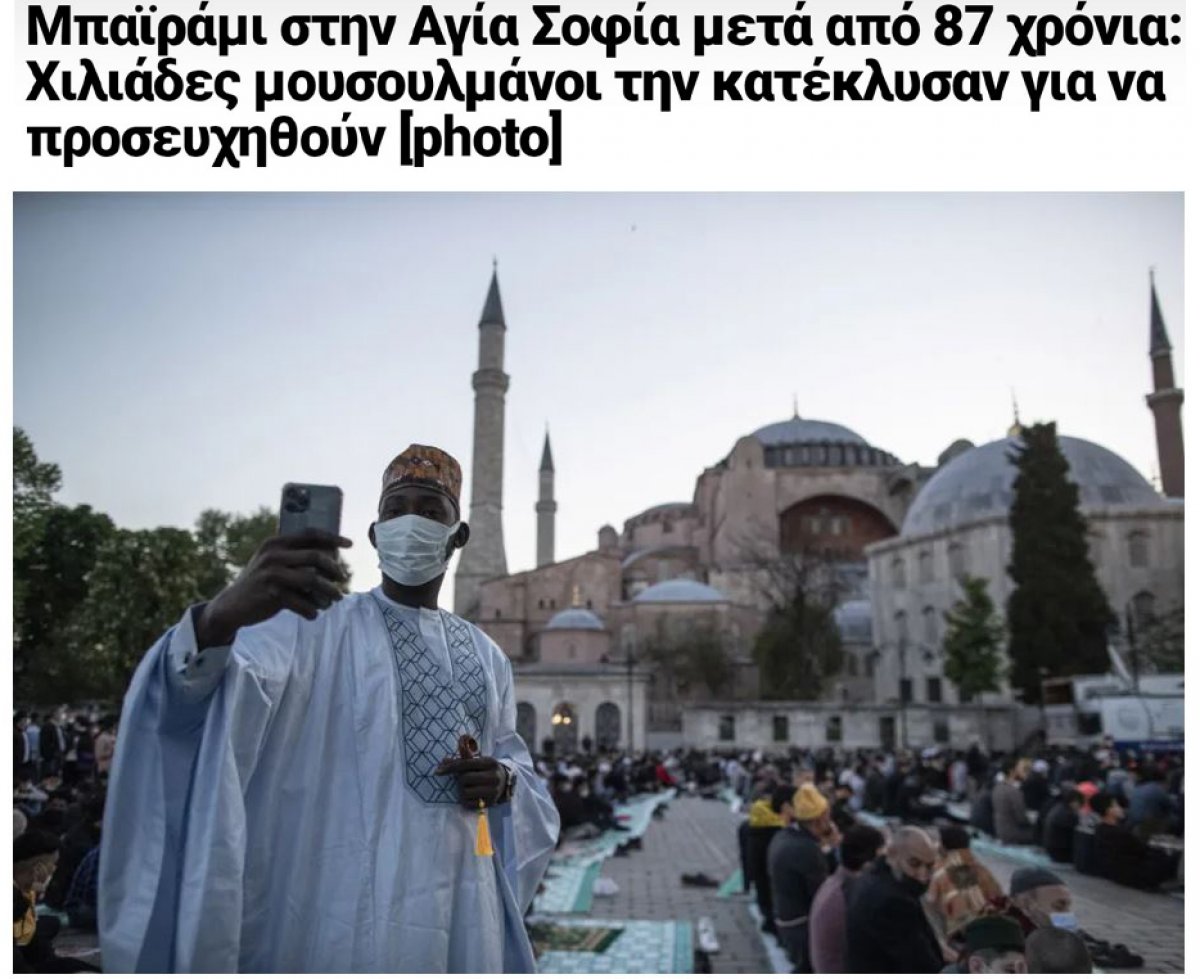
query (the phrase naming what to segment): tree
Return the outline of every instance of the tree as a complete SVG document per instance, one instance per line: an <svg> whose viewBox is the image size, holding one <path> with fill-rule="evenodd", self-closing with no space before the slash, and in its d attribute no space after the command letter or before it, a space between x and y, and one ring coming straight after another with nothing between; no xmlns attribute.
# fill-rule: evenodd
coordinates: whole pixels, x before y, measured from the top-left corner
<svg viewBox="0 0 1200 979"><path fill-rule="evenodd" d="M855 592L861 572L854 562L840 562L802 539L796 551L784 552L773 542L779 532L760 524L737 543L742 569L756 591L760 605L768 609L765 624L753 642L753 656L759 668L762 696L768 699L820 699L830 681L844 666L844 647L832 612L844 595Z"/></svg>
<svg viewBox="0 0 1200 979"><path fill-rule="evenodd" d="M1017 469L1009 518L1012 535L1012 548L1008 572L1015 585L1007 604L1008 646L1012 683L1028 703L1039 699L1042 675L1061 676L1107 672L1109 631L1117 621L1099 584L1088 551L1086 522L1079 509L1079 489L1069 478L1069 466L1059 446L1054 422L1025 427L1022 431L1023 444L1009 457Z"/></svg>
<svg viewBox="0 0 1200 979"><path fill-rule="evenodd" d="M652 639L642 644L642 657L652 665L656 676L661 678L660 691L666 691L669 698L674 700L676 694L691 696L698 693L712 697L719 696L727 690L733 678L733 668L727 648L719 634L707 628L698 628L677 637Z"/></svg>
<svg viewBox="0 0 1200 979"><path fill-rule="evenodd" d="M150 530L117 530L101 545L88 580L88 592L62 637L63 648L53 664L55 681L74 698L87 697L114 699L122 694L143 655L189 606L208 598L202 579L207 570L198 542L188 530L167 527Z"/></svg>
<svg viewBox="0 0 1200 979"><path fill-rule="evenodd" d="M14 604L14 682L18 698L33 702L48 702L61 699L66 692L56 683L54 663L62 646L64 631L87 596L90 578L98 553L116 531L111 519L87 506L72 507L52 506L41 519L38 538L24 553L14 558L14 581L20 583L23 597L20 605Z"/></svg>
<svg viewBox="0 0 1200 979"><path fill-rule="evenodd" d="M987 589L987 580L965 575L959 583L964 595L944 616L947 626L943 644L945 676L956 685L964 702L972 702L979 694L999 691L1001 662L999 652L1005 631Z"/></svg>
<svg viewBox="0 0 1200 979"><path fill-rule="evenodd" d="M1177 606L1141 625L1140 629L1131 627L1131 652L1136 658L1135 663L1129 664L1141 672L1149 669L1163 673L1184 673L1184 610L1182 606Z"/></svg>
<svg viewBox="0 0 1200 979"><path fill-rule="evenodd" d="M775 608L769 614L766 624L754 641L753 656L759 667L762 693L766 699L791 699L814 700L822 697L829 679L841 670L844 658L844 649L831 609L828 605L814 601L800 591L789 605Z"/></svg>
<svg viewBox="0 0 1200 979"><path fill-rule="evenodd" d="M45 516L54 505L53 496L61 487L61 471L56 464L40 462L31 441L22 429L13 427L13 473L14 565L26 559L37 545ZM25 599L25 581L14 573L14 626L18 618Z"/></svg>

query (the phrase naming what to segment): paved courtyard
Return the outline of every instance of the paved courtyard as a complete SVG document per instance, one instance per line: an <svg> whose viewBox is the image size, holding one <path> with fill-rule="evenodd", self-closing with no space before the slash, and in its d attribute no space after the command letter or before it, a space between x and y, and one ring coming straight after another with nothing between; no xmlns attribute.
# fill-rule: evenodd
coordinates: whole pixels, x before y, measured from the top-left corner
<svg viewBox="0 0 1200 979"><path fill-rule="evenodd" d="M672 801L664 819L653 821L645 835L642 850L606 860L600 874L617 882L619 894L609 897L595 896L589 918L680 919L696 922L702 917L712 918L722 950L711 958L715 972L776 972L747 900L739 895L721 899L714 890L684 886L679 879L682 874L702 872L721 882L738 868L736 829L741 819L725 803L685 797ZM1072 889L1081 926L1098 937L1114 943L1123 943L1147 961L1143 972L1182 972L1184 963L1184 901L1177 897L1143 893L1065 870L1060 873ZM1019 863L989 856L984 859L1004 887Z"/></svg>

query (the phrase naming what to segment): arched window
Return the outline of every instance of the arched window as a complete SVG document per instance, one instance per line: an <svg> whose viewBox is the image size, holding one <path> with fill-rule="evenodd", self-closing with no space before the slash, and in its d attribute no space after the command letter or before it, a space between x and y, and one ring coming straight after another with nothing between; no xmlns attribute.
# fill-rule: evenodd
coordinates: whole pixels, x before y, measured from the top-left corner
<svg viewBox="0 0 1200 979"><path fill-rule="evenodd" d="M536 711L532 704L525 702L518 702L516 709L516 723L517 733L531 751L536 751L536 736L537 730Z"/></svg>
<svg viewBox="0 0 1200 979"><path fill-rule="evenodd" d="M951 543L948 548L948 556L951 576L955 579L959 579L968 573L968 565L966 551L965 547L959 543Z"/></svg>
<svg viewBox="0 0 1200 979"><path fill-rule="evenodd" d="M1148 627L1155 621L1155 596L1149 592L1141 592L1133 597L1133 608L1134 626L1139 631Z"/></svg>
<svg viewBox="0 0 1200 979"><path fill-rule="evenodd" d="M1129 566L1136 568L1144 568L1149 566L1149 535L1141 531L1136 531L1128 535Z"/></svg>
<svg viewBox="0 0 1200 979"><path fill-rule="evenodd" d="M892 577L892 583L895 588L902 589L906 587L906 582L905 563L902 557L898 556L893 559L891 567Z"/></svg>
<svg viewBox="0 0 1200 979"><path fill-rule="evenodd" d="M924 550L919 553L918 559L919 579L921 583L926 584L933 581L933 554L931 550Z"/></svg>
<svg viewBox="0 0 1200 979"><path fill-rule="evenodd" d="M595 718L595 737L597 748L601 750L608 750L616 748L620 741L621 729L621 716L620 709L615 703L605 702L597 706Z"/></svg>
<svg viewBox="0 0 1200 979"><path fill-rule="evenodd" d="M923 611L924 639L925 643L932 647L936 647L938 642L938 630L937 611L932 607L926 607Z"/></svg>

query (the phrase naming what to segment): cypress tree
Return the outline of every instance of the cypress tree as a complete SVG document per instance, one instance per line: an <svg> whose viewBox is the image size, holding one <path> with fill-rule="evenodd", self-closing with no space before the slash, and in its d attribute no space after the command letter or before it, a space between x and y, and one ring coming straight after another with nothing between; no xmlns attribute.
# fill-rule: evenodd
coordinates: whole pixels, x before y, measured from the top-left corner
<svg viewBox="0 0 1200 979"><path fill-rule="evenodd" d="M1116 619L1097 580L1088 550L1086 521L1079 509L1079 487L1069 479L1069 466L1060 448L1054 422L1023 427L1020 444L1008 457L1017 469L1009 518L1013 540L1008 573L1015 585L1007 604L1008 651L1012 685L1029 702L1038 702L1043 668L1048 676L1063 677L1109 671L1108 632Z"/></svg>

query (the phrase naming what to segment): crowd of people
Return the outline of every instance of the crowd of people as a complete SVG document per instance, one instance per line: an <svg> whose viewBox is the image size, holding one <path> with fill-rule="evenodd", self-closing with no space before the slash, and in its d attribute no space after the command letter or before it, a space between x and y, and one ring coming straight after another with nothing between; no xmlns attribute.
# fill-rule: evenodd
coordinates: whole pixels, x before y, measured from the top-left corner
<svg viewBox="0 0 1200 979"><path fill-rule="evenodd" d="M74 711L61 707L45 712L19 712L14 719L14 970L20 972L68 972L101 971L86 961L56 953L55 944L65 924L89 932L97 928L99 850L105 803L105 788L115 749L118 720L93 709Z"/></svg>
<svg viewBox="0 0 1200 979"><path fill-rule="evenodd" d="M785 756L692 751L543 755L535 762L561 818L560 846L622 828L614 808L635 796L671 788L734 802L746 815L737 839L745 889L753 893L764 931L773 934L798 972L1077 972L1140 965L1133 951L1092 937L1075 921L1071 891L1060 875L1042 866L1023 867L1004 888L972 850L974 840L985 837L1006 845L1042 846L1050 859L1133 886L1152 889L1175 877L1178 858L1150 845L1157 836L1183 834L1182 760L1176 756L1125 756L1102 744L1089 751L1042 751L1034 759L965 751L791 751ZM116 745L116 717L60 708L43 713L21 712L14 720L14 960L17 971L99 971L85 962L56 954L53 943L64 924L94 931L97 917L97 875L107 777Z"/></svg>
<svg viewBox="0 0 1200 979"><path fill-rule="evenodd" d="M1093 967L1134 968L1143 962L1124 945L1105 942L1083 931L1072 912L1072 893L1062 877L1046 866L1031 865L1015 871L1006 891L971 850L973 839L991 838L1003 845L1044 846L1050 858L1129 885L1154 889L1174 879L1179 859L1149 843L1162 834L1182 835L1182 762L1178 757L1121 755L1104 743L1089 751L1049 751L1036 758L990 756L977 747L963 752L793 752L785 758L765 758L759 753L722 759L723 774L748 813L738 833L745 884L754 893L764 930L775 935L797 972L1088 972Z"/></svg>

